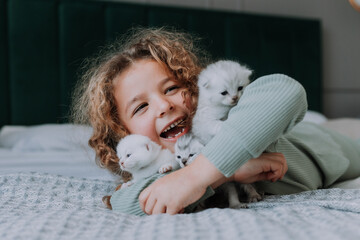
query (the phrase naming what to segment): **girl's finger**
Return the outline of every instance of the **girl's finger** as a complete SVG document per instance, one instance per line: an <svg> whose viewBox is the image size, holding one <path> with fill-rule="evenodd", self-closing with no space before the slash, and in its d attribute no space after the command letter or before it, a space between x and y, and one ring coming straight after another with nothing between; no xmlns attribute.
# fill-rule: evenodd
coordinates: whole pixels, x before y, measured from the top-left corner
<svg viewBox="0 0 360 240"><path fill-rule="evenodd" d="M145 213L145 207L147 202L148 196L149 198L150 191L149 187L147 188L146 188L140 193L139 198L140 207Z"/></svg>
<svg viewBox="0 0 360 240"><path fill-rule="evenodd" d="M277 167L279 171L273 171L277 174L279 174L278 178L281 179L286 173L288 169L287 163L285 158L283 154L281 153L272 153L272 155L270 155L270 159L274 161L274 164L276 161L279 165ZM276 169L275 167L274 169Z"/></svg>
<svg viewBox="0 0 360 240"><path fill-rule="evenodd" d="M145 211L144 212L149 215L153 214L153 211L157 201L155 197L154 199L151 195L146 202L145 209Z"/></svg>
<svg viewBox="0 0 360 240"><path fill-rule="evenodd" d="M279 180L280 178L273 174L274 173L269 173L268 176L268 180L272 181L270 182L275 182Z"/></svg>
<svg viewBox="0 0 360 240"><path fill-rule="evenodd" d="M282 175L283 177L286 173L288 169L288 167L285 157L282 153L277 153L278 155L278 159L281 163L283 168L282 169Z"/></svg>
<svg viewBox="0 0 360 240"><path fill-rule="evenodd" d="M178 208L169 206L166 208L166 213L171 215L175 215L176 214L180 211L181 211L182 208Z"/></svg>
<svg viewBox="0 0 360 240"><path fill-rule="evenodd" d="M163 203L162 205L159 201L157 201L153 209L152 214L157 214L166 213L166 207Z"/></svg>

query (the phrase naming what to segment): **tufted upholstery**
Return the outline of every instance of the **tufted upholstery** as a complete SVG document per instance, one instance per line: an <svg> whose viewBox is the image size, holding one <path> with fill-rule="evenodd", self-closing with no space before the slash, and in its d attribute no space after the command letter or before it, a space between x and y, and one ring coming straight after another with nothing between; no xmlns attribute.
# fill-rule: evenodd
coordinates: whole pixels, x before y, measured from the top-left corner
<svg viewBox="0 0 360 240"><path fill-rule="evenodd" d="M320 22L316 20L310 20L235 13L184 8L165 7L135 4L78 0L0 0L0 126L6 124L34 124L54 122L66 122L69 108L71 90L78 77L78 70L82 60L96 52L98 48L135 25L153 26L172 25L198 34L204 38L203 43L215 58L231 58L245 63L255 70L255 77L278 72L287 74L303 83L308 93L310 109L320 111L322 105Z"/></svg>

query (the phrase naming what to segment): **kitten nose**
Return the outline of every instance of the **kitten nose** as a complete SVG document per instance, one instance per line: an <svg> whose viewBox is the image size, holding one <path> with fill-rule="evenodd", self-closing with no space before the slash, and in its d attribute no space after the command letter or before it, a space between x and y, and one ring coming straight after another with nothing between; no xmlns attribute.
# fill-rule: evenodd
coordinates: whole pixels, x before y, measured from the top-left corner
<svg viewBox="0 0 360 240"><path fill-rule="evenodd" d="M124 162L121 161L120 164L123 168L124 166Z"/></svg>
<svg viewBox="0 0 360 240"><path fill-rule="evenodd" d="M182 162L185 166L187 162L187 159L182 159Z"/></svg>
<svg viewBox="0 0 360 240"><path fill-rule="evenodd" d="M233 102L235 102L239 99L238 96L233 96L232 99Z"/></svg>

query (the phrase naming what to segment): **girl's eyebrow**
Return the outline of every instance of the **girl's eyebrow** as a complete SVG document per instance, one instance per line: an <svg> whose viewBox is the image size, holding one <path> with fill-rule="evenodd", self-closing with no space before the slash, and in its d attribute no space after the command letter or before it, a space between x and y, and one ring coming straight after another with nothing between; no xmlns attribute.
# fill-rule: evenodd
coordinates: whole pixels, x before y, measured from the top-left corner
<svg viewBox="0 0 360 240"><path fill-rule="evenodd" d="M140 99L144 97L145 93L142 93L137 95L128 102L125 109L125 112L128 112L129 109L131 105L132 105Z"/></svg>
<svg viewBox="0 0 360 240"><path fill-rule="evenodd" d="M169 81L174 80L172 78L168 77L164 78L164 79L160 81L158 85L161 86L168 82Z"/></svg>

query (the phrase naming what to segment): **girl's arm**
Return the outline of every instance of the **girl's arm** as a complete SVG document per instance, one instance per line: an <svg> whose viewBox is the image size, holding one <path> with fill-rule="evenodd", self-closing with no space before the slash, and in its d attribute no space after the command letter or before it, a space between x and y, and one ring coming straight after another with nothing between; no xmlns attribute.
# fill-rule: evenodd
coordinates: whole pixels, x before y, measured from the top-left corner
<svg viewBox="0 0 360 240"><path fill-rule="evenodd" d="M180 212L183 208L199 199L205 191L207 186L216 186L229 180L234 180L245 182L253 182L259 180L276 180L284 175L287 169L286 161L270 159L265 160L262 154L266 148L280 136L290 130L294 125L302 120L307 108L306 95L302 86L294 80L284 75L277 74L263 77L258 79L247 87L238 104L231 111L221 130L206 146L200 156L189 166L157 180L140 194L139 198L141 209L148 214L161 213L167 213L174 214ZM242 177L247 174L247 177Z"/></svg>
<svg viewBox="0 0 360 240"><path fill-rule="evenodd" d="M251 183L256 181L269 180L275 181L283 177L287 170L286 160L282 154L276 153L264 153L259 158L251 159L242 166L232 177L228 178L223 175L208 159L201 154L188 166L162 177L158 179L148 187L142 191L139 197L140 208L147 214L154 214L165 213L172 214L181 213L186 207L195 202L203 196L209 185L214 189L227 181L237 181L245 183Z"/></svg>
<svg viewBox="0 0 360 240"><path fill-rule="evenodd" d="M305 91L301 84L287 76L279 74L275 74L262 77L250 84L245 90L237 105L230 112L227 121L225 121L221 130L205 147L202 152L224 175L228 177L233 175L237 169L250 159L259 157L271 143L290 130L299 122L303 119L307 109L307 103Z"/></svg>

